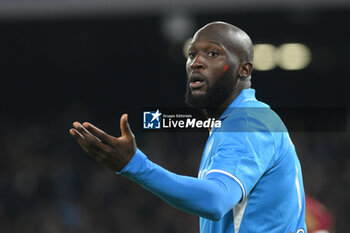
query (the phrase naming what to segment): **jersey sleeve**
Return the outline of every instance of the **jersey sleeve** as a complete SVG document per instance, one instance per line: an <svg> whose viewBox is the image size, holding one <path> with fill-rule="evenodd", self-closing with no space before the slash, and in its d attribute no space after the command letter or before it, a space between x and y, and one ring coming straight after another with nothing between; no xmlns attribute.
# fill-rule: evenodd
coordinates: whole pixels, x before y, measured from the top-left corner
<svg viewBox="0 0 350 233"><path fill-rule="evenodd" d="M138 149L132 159L122 171L117 173L127 177L139 184L173 206L190 213L206 218L214 220L218 220L238 203L242 196L241 188L236 181L222 174L216 174L205 180L187 176L178 175L167 170L152 162Z"/></svg>
<svg viewBox="0 0 350 233"><path fill-rule="evenodd" d="M275 153L274 139L271 132L258 130L257 131L251 130L248 132L224 132L222 133L220 142L216 149L213 153L211 161L207 170L207 178L213 173L221 173L231 177L238 182L241 187L244 199L248 195L263 174L272 166Z"/></svg>

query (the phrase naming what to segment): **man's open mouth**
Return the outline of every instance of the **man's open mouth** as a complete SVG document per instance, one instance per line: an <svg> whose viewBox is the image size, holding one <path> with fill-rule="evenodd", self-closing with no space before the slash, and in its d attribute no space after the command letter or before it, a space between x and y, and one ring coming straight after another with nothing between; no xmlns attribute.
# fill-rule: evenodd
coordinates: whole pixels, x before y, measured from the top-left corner
<svg viewBox="0 0 350 233"><path fill-rule="evenodd" d="M190 85L191 89L196 89L200 88L205 84L204 80L205 79L198 75L194 75L196 76L191 76L190 78L190 82L189 87Z"/></svg>

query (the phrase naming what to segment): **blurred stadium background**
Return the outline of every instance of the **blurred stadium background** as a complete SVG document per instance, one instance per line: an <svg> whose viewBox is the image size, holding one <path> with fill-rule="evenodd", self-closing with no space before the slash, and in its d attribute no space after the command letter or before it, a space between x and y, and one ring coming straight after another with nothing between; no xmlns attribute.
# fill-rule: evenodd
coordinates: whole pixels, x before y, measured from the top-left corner
<svg viewBox="0 0 350 233"><path fill-rule="evenodd" d="M323 1L319 0L300 0L288 1L266 0L171 1L149 0L110 1L104 0L76 1L12 1L0 0L0 95L1 99L0 122L0 233L96 233L139 233L143 232L176 233L198 232L198 219L171 207L137 185L111 172L98 164L83 153L68 132L72 122L76 120L92 122L114 135L119 135L119 118L123 112L129 113L132 128L138 124L137 116L142 108L151 106L184 107L183 98L185 86L185 59L182 51L185 42L198 28L211 21L218 20L227 21L244 29L256 44L264 45L262 64L255 64L263 68L253 72L253 86L257 91L257 97L275 107L340 107L349 110L348 70L350 50L350 2L346 0ZM292 132L291 135L302 163L306 192L324 204L334 219L334 232L347 233L349 228L350 186L349 127L345 126L343 130L331 132ZM177 173L195 176L208 133L149 133L136 130L137 143L152 160ZM291 71L281 63L286 56L287 64L294 63L283 53L281 44L300 43L308 50L292 56L307 62Z"/></svg>

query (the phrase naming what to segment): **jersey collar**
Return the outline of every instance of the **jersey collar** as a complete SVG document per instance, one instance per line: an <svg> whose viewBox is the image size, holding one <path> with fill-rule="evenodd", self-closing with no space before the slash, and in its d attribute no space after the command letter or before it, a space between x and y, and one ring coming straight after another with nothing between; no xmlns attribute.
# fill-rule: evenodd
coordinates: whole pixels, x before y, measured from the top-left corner
<svg viewBox="0 0 350 233"><path fill-rule="evenodd" d="M233 109L239 107L241 104L242 103L249 100L256 100L255 95L255 89L254 89L248 88L250 89L243 89L240 93L234 100L227 108L220 117L219 120L223 120L231 113Z"/></svg>

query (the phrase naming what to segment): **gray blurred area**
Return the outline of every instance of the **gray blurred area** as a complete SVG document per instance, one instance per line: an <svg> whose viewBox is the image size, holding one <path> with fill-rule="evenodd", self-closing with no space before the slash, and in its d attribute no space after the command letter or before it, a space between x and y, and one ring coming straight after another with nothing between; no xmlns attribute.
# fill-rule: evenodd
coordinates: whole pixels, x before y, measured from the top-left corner
<svg viewBox="0 0 350 233"><path fill-rule="evenodd" d="M184 97L186 79L185 60L182 51L183 43L200 27L214 20L227 21L245 30L251 37L254 43L268 43L278 46L284 43L302 43L308 46L313 56L309 66L302 70L288 71L278 68L268 71L253 71L252 82L259 99L274 107L344 107L349 115L349 90L348 71L350 48L350 1L301 1L183 1L141 1L0 1L0 233L7 233L177 233L187 233L198 232L198 218L174 209L136 184L106 169L85 155L68 132L73 121L89 121L115 136L119 136L119 119L122 113L129 113L130 125L134 129L138 146L146 153L151 160L178 174L196 176L203 148L208 136L208 132L188 133L145 132L140 129L140 113L144 107L184 107ZM350 191L349 118L347 114L347 125L339 132L290 132L302 165L306 192L321 201L333 215L335 220L335 233L347 233L349 228Z"/></svg>
<svg viewBox="0 0 350 233"><path fill-rule="evenodd" d="M237 0L233 1L229 0L189 0L172 0L168 1L156 0L147 0L146 4L144 0L47 0L49 1L35 0L26 1L20 0L0 0L0 18L17 18L22 17L26 18L45 17L65 17L68 15L78 16L85 15L103 15L110 14L114 15L147 14L162 14L171 12L175 10L193 13L204 12L208 13L213 11L220 12L239 12L249 10L267 11L272 10L277 11L281 10L302 9L309 9L322 8L322 9L350 7L350 2L347 0L334 0L330 1L322 0L267 0Z"/></svg>

